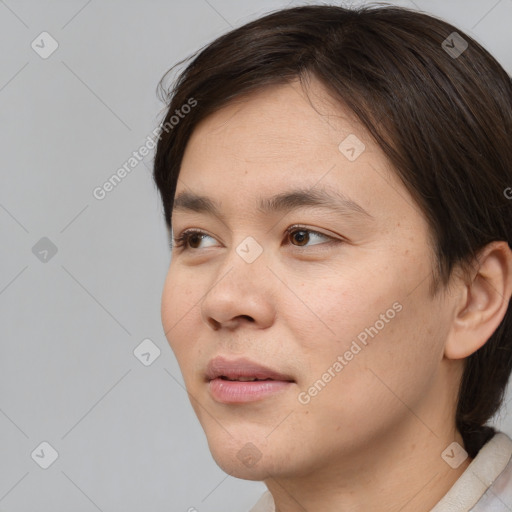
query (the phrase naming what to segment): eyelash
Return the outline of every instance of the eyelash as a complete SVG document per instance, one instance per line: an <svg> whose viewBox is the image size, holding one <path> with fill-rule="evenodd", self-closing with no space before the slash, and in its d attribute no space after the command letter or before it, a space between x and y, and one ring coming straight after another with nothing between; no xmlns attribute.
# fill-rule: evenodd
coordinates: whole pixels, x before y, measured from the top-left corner
<svg viewBox="0 0 512 512"><path fill-rule="evenodd" d="M180 236L173 238L174 243L171 243L171 250L173 247L182 248L182 251L195 250L200 250L191 248L188 245L190 238L195 235L205 235L212 238L214 238L204 232L196 229L190 229L184 231ZM285 231L287 238L293 233L303 231L317 235L331 240L323 244L314 244L317 245L329 245L343 242L340 240L320 232L313 230L301 225L292 225ZM299 248L304 246L295 246Z"/></svg>

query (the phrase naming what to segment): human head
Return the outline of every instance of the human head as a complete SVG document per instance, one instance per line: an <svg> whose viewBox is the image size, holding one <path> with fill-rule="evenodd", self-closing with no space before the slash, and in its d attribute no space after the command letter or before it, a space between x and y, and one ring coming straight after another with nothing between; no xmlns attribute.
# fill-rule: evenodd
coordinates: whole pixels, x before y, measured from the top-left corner
<svg viewBox="0 0 512 512"><path fill-rule="evenodd" d="M354 115L381 150L429 226L429 239L433 257L430 290L433 297L444 291L456 269L469 276L474 269L480 250L494 241L512 241L512 204L504 192L512 183L512 87L510 78L494 58L473 39L448 23L429 16L397 7L345 9L333 6L307 6L278 11L240 27L220 37L201 51L180 76L168 98L169 106L158 141L154 167L154 177L162 197L167 225L172 226L172 209L183 157L194 131L211 116L237 101L276 86L299 82L305 86L317 80L343 108ZM474 456L493 431L484 425L499 408L512 366L512 312L509 306L500 325L484 345L466 358L456 409L456 424L470 456ZM448 52L444 42L456 31L469 45L457 58ZM175 124L170 118L185 106L194 104Z"/></svg>

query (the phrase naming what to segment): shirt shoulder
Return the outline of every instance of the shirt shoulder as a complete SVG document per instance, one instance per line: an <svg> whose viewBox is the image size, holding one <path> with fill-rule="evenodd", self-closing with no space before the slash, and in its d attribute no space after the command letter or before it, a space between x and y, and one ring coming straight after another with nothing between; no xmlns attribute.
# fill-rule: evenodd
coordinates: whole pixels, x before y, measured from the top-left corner
<svg viewBox="0 0 512 512"><path fill-rule="evenodd" d="M512 503L512 441L505 433L497 432L480 450L471 463L447 493L430 512L496 512L504 510L510 510Z"/></svg>
<svg viewBox="0 0 512 512"><path fill-rule="evenodd" d="M498 512L502 510L512 510L512 457L511 457L505 468L489 487L474 507L469 512Z"/></svg>

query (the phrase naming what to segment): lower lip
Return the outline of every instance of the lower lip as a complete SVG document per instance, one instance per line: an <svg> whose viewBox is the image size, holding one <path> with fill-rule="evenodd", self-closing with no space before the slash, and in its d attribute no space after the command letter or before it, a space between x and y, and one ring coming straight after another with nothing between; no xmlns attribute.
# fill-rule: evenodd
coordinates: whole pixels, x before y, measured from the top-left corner
<svg viewBox="0 0 512 512"><path fill-rule="evenodd" d="M217 378L209 381L209 388L214 400L224 403L243 403L261 400L287 389L293 383L288 381L276 381L272 380L260 381L231 381Z"/></svg>

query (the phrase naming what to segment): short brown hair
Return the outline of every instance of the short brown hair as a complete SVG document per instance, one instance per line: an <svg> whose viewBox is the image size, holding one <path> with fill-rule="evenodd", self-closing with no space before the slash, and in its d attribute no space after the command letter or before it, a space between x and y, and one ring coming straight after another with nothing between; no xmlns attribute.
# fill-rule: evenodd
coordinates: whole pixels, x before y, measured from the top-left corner
<svg viewBox="0 0 512 512"><path fill-rule="evenodd" d="M279 10L226 33L198 52L163 98L169 106L161 127L154 163L154 179L162 197L166 224L171 227L171 214L181 162L187 142L199 122L235 98L274 84L283 84L299 78L303 84L314 75L340 103L353 111L387 156L398 175L428 220L433 251L436 256L431 291L436 294L439 283L447 284L455 265L467 267L486 244L497 240L512 241L512 203L504 193L512 184L512 86L510 77L495 59L471 37L448 23L429 15L394 6L368 6L350 9L335 6L317 5ZM505 318L485 345L466 359L459 394L455 421L470 457L474 457L481 447L496 431L486 423L500 407L512 366L512 313L509 305ZM171 123L171 116L192 98L198 104L176 124ZM459 55L448 50L461 40L469 45ZM162 93L165 74L158 85Z"/></svg>

